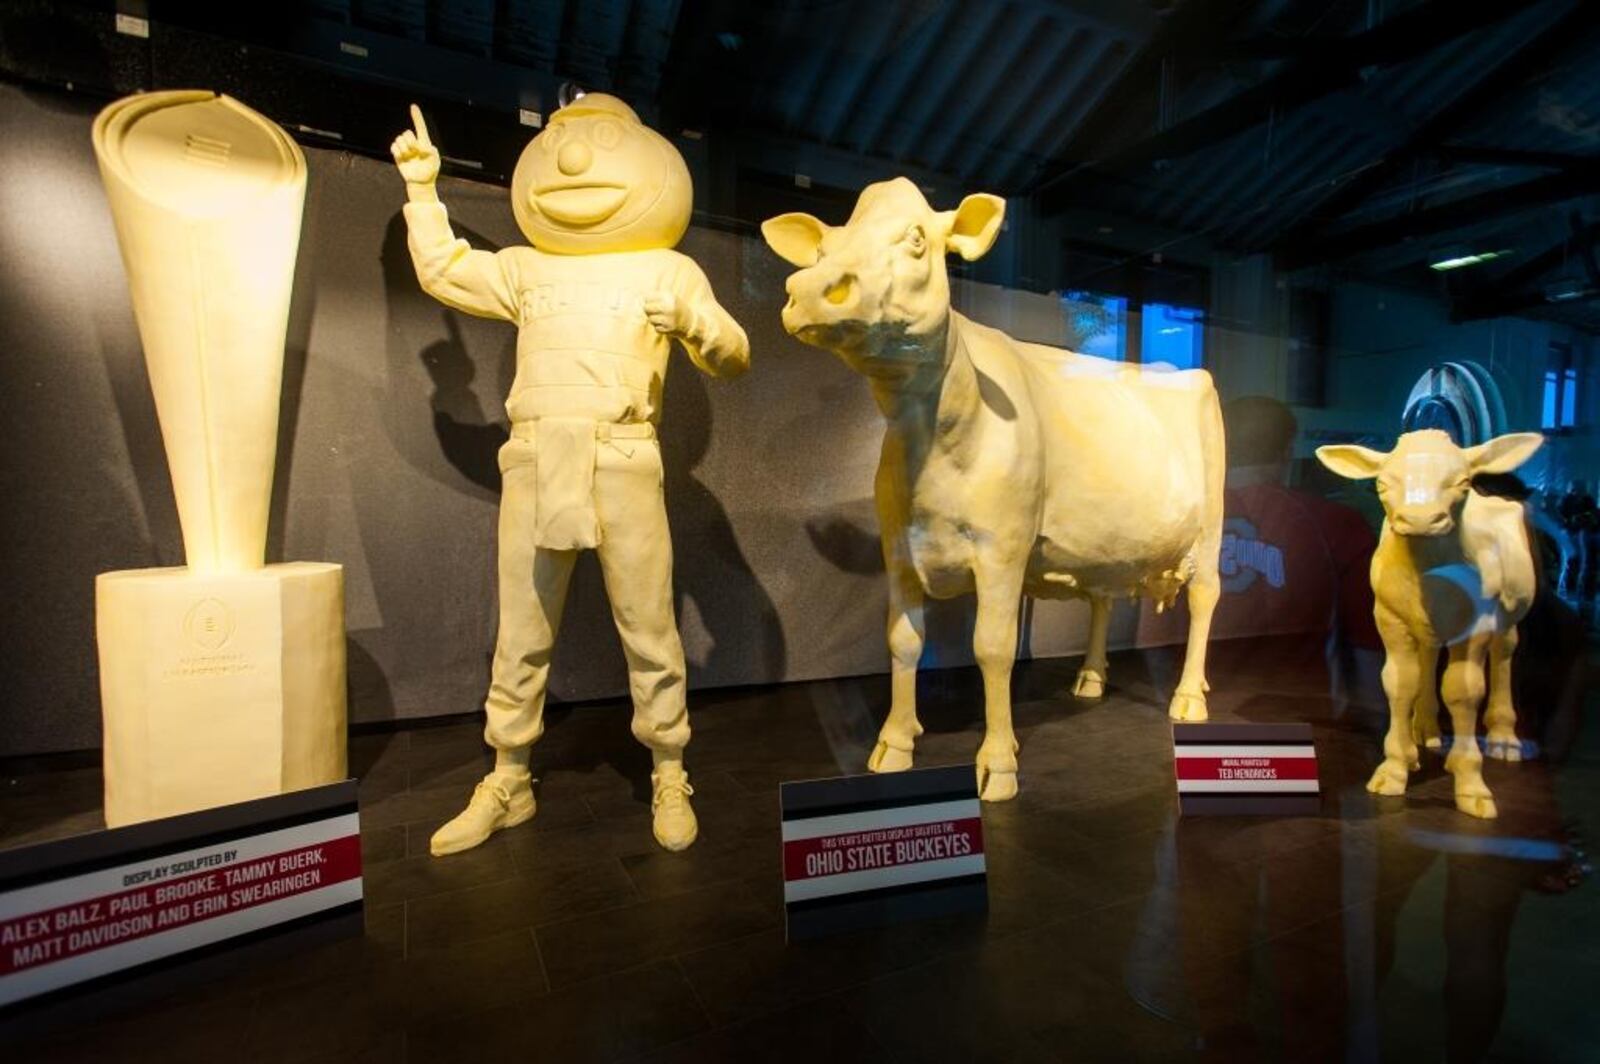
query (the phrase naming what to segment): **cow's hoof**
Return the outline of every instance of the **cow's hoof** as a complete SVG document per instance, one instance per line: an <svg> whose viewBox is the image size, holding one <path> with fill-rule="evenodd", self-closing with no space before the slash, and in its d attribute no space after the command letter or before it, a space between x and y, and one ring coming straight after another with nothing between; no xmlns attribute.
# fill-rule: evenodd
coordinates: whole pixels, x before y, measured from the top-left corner
<svg viewBox="0 0 1600 1064"><path fill-rule="evenodd" d="M1073 696L1080 699L1097 699L1103 697L1105 686L1105 676L1103 671L1084 667L1077 675L1072 692Z"/></svg>
<svg viewBox="0 0 1600 1064"><path fill-rule="evenodd" d="M1486 753L1488 757L1509 762L1518 762L1524 759L1521 741L1512 733L1498 733L1490 730L1486 738Z"/></svg>
<svg viewBox="0 0 1600 1064"><path fill-rule="evenodd" d="M1457 792L1455 796L1455 803L1458 810L1468 815L1482 819L1493 819L1497 817L1497 809L1493 798L1485 789L1485 793L1471 793Z"/></svg>
<svg viewBox="0 0 1600 1064"><path fill-rule="evenodd" d="M1010 771L991 769L981 763L977 764L977 784L980 799L987 802L997 802L1010 800L1016 797L1018 790L1017 774L1014 770Z"/></svg>
<svg viewBox="0 0 1600 1064"><path fill-rule="evenodd" d="M1437 724L1420 726L1414 724L1412 731L1413 742L1418 746L1433 750L1438 750L1442 748L1442 740Z"/></svg>
<svg viewBox="0 0 1600 1064"><path fill-rule="evenodd" d="M987 739L980 746L975 762L977 789L981 800L992 802L1004 801L1014 798L1018 789L1016 752L1019 746L1014 739L1003 739L998 741Z"/></svg>
<svg viewBox="0 0 1600 1064"><path fill-rule="evenodd" d="M1175 721L1198 722L1208 719L1205 696L1203 692L1191 692L1179 691L1174 695L1169 707L1169 717Z"/></svg>
<svg viewBox="0 0 1600 1064"><path fill-rule="evenodd" d="M911 768L913 764L913 755L911 751L899 749L880 739L868 760L868 770L875 773L887 773L903 771Z"/></svg>
<svg viewBox="0 0 1600 1064"><path fill-rule="evenodd" d="M1399 796L1405 793L1408 781L1408 773L1404 765L1395 761L1385 760L1374 773L1367 785L1367 789L1370 793L1387 796Z"/></svg>

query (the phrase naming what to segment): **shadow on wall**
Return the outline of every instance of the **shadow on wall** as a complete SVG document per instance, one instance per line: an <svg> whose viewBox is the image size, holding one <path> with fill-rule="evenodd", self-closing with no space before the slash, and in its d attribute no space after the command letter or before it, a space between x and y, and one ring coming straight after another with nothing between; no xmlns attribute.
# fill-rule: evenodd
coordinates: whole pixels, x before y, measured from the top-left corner
<svg viewBox="0 0 1600 1064"><path fill-rule="evenodd" d="M870 513L875 504L869 498L849 507L850 513L806 521L807 536L820 557L841 571L855 575L876 575L887 580L879 533L856 518L856 511ZM968 666L973 664L972 644L976 613L976 598L969 593L949 599L927 599L924 604L925 640L919 670ZM942 723L921 718L922 725L932 731L959 730L969 722L965 718ZM1026 646L1025 638L1018 646Z"/></svg>
<svg viewBox="0 0 1600 1064"><path fill-rule="evenodd" d="M486 416L471 386L478 372L464 341L459 313L438 303L420 290L407 246L407 231L403 214L396 210L387 227L381 255L386 302L388 307L387 350L391 381L414 377L415 360L420 360L434 386L430 401L437 451L412 428L415 411L385 402L384 423L390 440L415 468L450 488L484 498L499 499L498 451L510 434L502 418ZM508 395L515 373L516 332L510 325L497 361L499 396ZM436 316L442 322L446 335L423 348L419 354L405 339L415 331L409 320ZM496 245L455 221L455 233L474 248L496 252Z"/></svg>
<svg viewBox="0 0 1600 1064"><path fill-rule="evenodd" d="M687 645L690 684L769 681L786 674L787 656L785 638L776 605L755 573L739 543L724 506L695 474L711 445L713 418L707 378L693 367L674 344L673 363L663 395L661 429L666 505L673 544L675 608L681 632L685 624L686 606L691 602L710 645L701 653Z"/></svg>
<svg viewBox="0 0 1600 1064"><path fill-rule="evenodd" d="M432 398L433 428L446 461L470 481L498 498L502 488L497 454L508 438L508 429L499 422L487 420L471 387L477 370L466 351L456 313L445 308L442 315L447 336L424 349L421 356L434 385Z"/></svg>
<svg viewBox="0 0 1600 1064"><path fill-rule="evenodd" d="M350 387L372 389L368 395L351 394L343 402L352 419L334 437L341 460L348 463L348 493L362 547L346 579L369 584L379 624L349 631L347 665L352 721L471 712L477 700L460 698L460 691L486 683L493 610L492 526L471 512L499 499L497 451L508 435L503 423L486 415L470 388L485 358L473 359L457 313L441 306L419 289L407 249L404 217L397 209L389 218L378 253L383 289L383 365L369 377L350 378ZM503 387L509 387L514 361L514 335L499 339L494 361ZM381 428L376 440L361 431L363 405ZM457 227L476 247L494 247L475 232ZM303 248L302 261L319 248ZM456 604L481 602L481 609Z"/></svg>

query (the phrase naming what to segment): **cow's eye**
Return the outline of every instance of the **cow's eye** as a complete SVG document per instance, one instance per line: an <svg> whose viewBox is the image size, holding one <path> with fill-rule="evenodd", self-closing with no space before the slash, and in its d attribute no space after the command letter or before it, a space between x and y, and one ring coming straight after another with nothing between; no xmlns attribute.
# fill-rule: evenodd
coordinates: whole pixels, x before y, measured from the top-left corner
<svg viewBox="0 0 1600 1064"><path fill-rule="evenodd" d="M904 240L912 254L919 257L923 254L926 248L926 239L924 231L920 225L913 225L906 232Z"/></svg>

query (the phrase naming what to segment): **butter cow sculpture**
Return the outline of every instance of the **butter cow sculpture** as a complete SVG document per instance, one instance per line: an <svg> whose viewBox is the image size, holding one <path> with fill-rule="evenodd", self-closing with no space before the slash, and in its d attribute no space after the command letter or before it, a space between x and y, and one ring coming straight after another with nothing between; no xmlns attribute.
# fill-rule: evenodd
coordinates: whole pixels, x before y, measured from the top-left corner
<svg viewBox="0 0 1600 1064"><path fill-rule="evenodd" d="M1516 627L1531 606L1535 591L1535 569L1520 502L1475 493L1469 485L1474 474L1511 472L1533 455L1544 441L1537 433L1509 434L1463 450L1439 429L1403 434L1388 455L1355 445L1322 446L1316 457L1333 472L1351 479L1375 479L1385 518L1371 568L1376 622L1387 653L1381 679L1392 712L1381 764L1367 784L1371 793L1403 795L1410 772L1419 768L1418 745L1440 746L1434 676L1440 646L1449 647L1442 692L1455 732L1445 766L1454 776L1455 803L1460 811L1482 818L1496 817L1495 803L1482 775L1476 716L1487 686L1486 728L1489 756L1515 761L1521 757L1511 693L1511 664L1518 637Z"/></svg>
<svg viewBox="0 0 1600 1064"><path fill-rule="evenodd" d="M417 107L411 108L415 127L396 138L391 153L407 183L409 244L421 287L440 301L466 313L513 322L519 327L516 376L506 404L513 430L498 459L504 480L499 529L499 629L486 710L486 741L497 750L496 767L480 782L466 809L432 836L431 852L439 856L477 846L495 830L527 821L536 811L529 770L529 748L540 736L551 653L577 551L596 549L628 664L634 711L632 733L653 752L653 832L663 848L681 851L698 834L682 754L690 735L685 699L685 662L673 614L670 541L663 500L661 456L655 430L672 338L678 340L699 370L729 378L748 368L747 336L716 300L696 263L672 249L688 226L692 197L689 173L677 150L616 97L590 93L552 115L549 125L527 145L514 172L511 192L514 216L533 246L479 251L454 236L434 187L441 162Z"/></svg>
<svg viewBox="0 0 1600 1064"><path fill-rule="evenodd" d="M980 795L990 801L1015 796L1017 764L1009 694L1021 595L1087 598L1091 605L1090 643L1075 689L1084 698L1104 693L1108 612L1113 597L1146 595L1169 605L1188 581L1191 620L1185 665L1169 710L1175 720L1205 719L1205 644L1219 589L1224 453L1219 403L1208 373L1144 371L1060 349L1018 341L952 311L944 254L949 249L970 260L985 254L999 233L1005 203L991 194L968 195L955 211L934 212L915 185L901 177L865 188L846 226L831 227L804 213L766 220L762 232L773 250L800 269L788 279L783 325L803 342L830 350L866 377L887 423L875 491L889 584L892 705L868 765L874 772L908 769L920 727L914 710L915 674L924 643L923 599L977 593L974 651L985 681L986 734L975 761Z"/></svg>

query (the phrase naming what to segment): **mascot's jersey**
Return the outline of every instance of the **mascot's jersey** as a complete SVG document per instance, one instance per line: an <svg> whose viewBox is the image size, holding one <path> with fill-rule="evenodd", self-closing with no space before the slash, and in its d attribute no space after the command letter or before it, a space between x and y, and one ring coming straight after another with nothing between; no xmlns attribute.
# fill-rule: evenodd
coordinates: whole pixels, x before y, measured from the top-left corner
<svg viewBox="0 0 1600 1064"><path fill-rule="evenodd" d="M510 321L519 325L516 378L505 406L514 424L548 418L578 418L620 424L657 421L671 340L651 327L642 307L647 296L666 293L676 298L686 351L700 369L719 376L748 358L746 334L716 302L704 274L691 259L671 249L556 256L528 247L513 247L494 253L472 249L451 231L443 204L415 201L405 206L411 253L422 288L446 305L473 315Z"/></svg>

